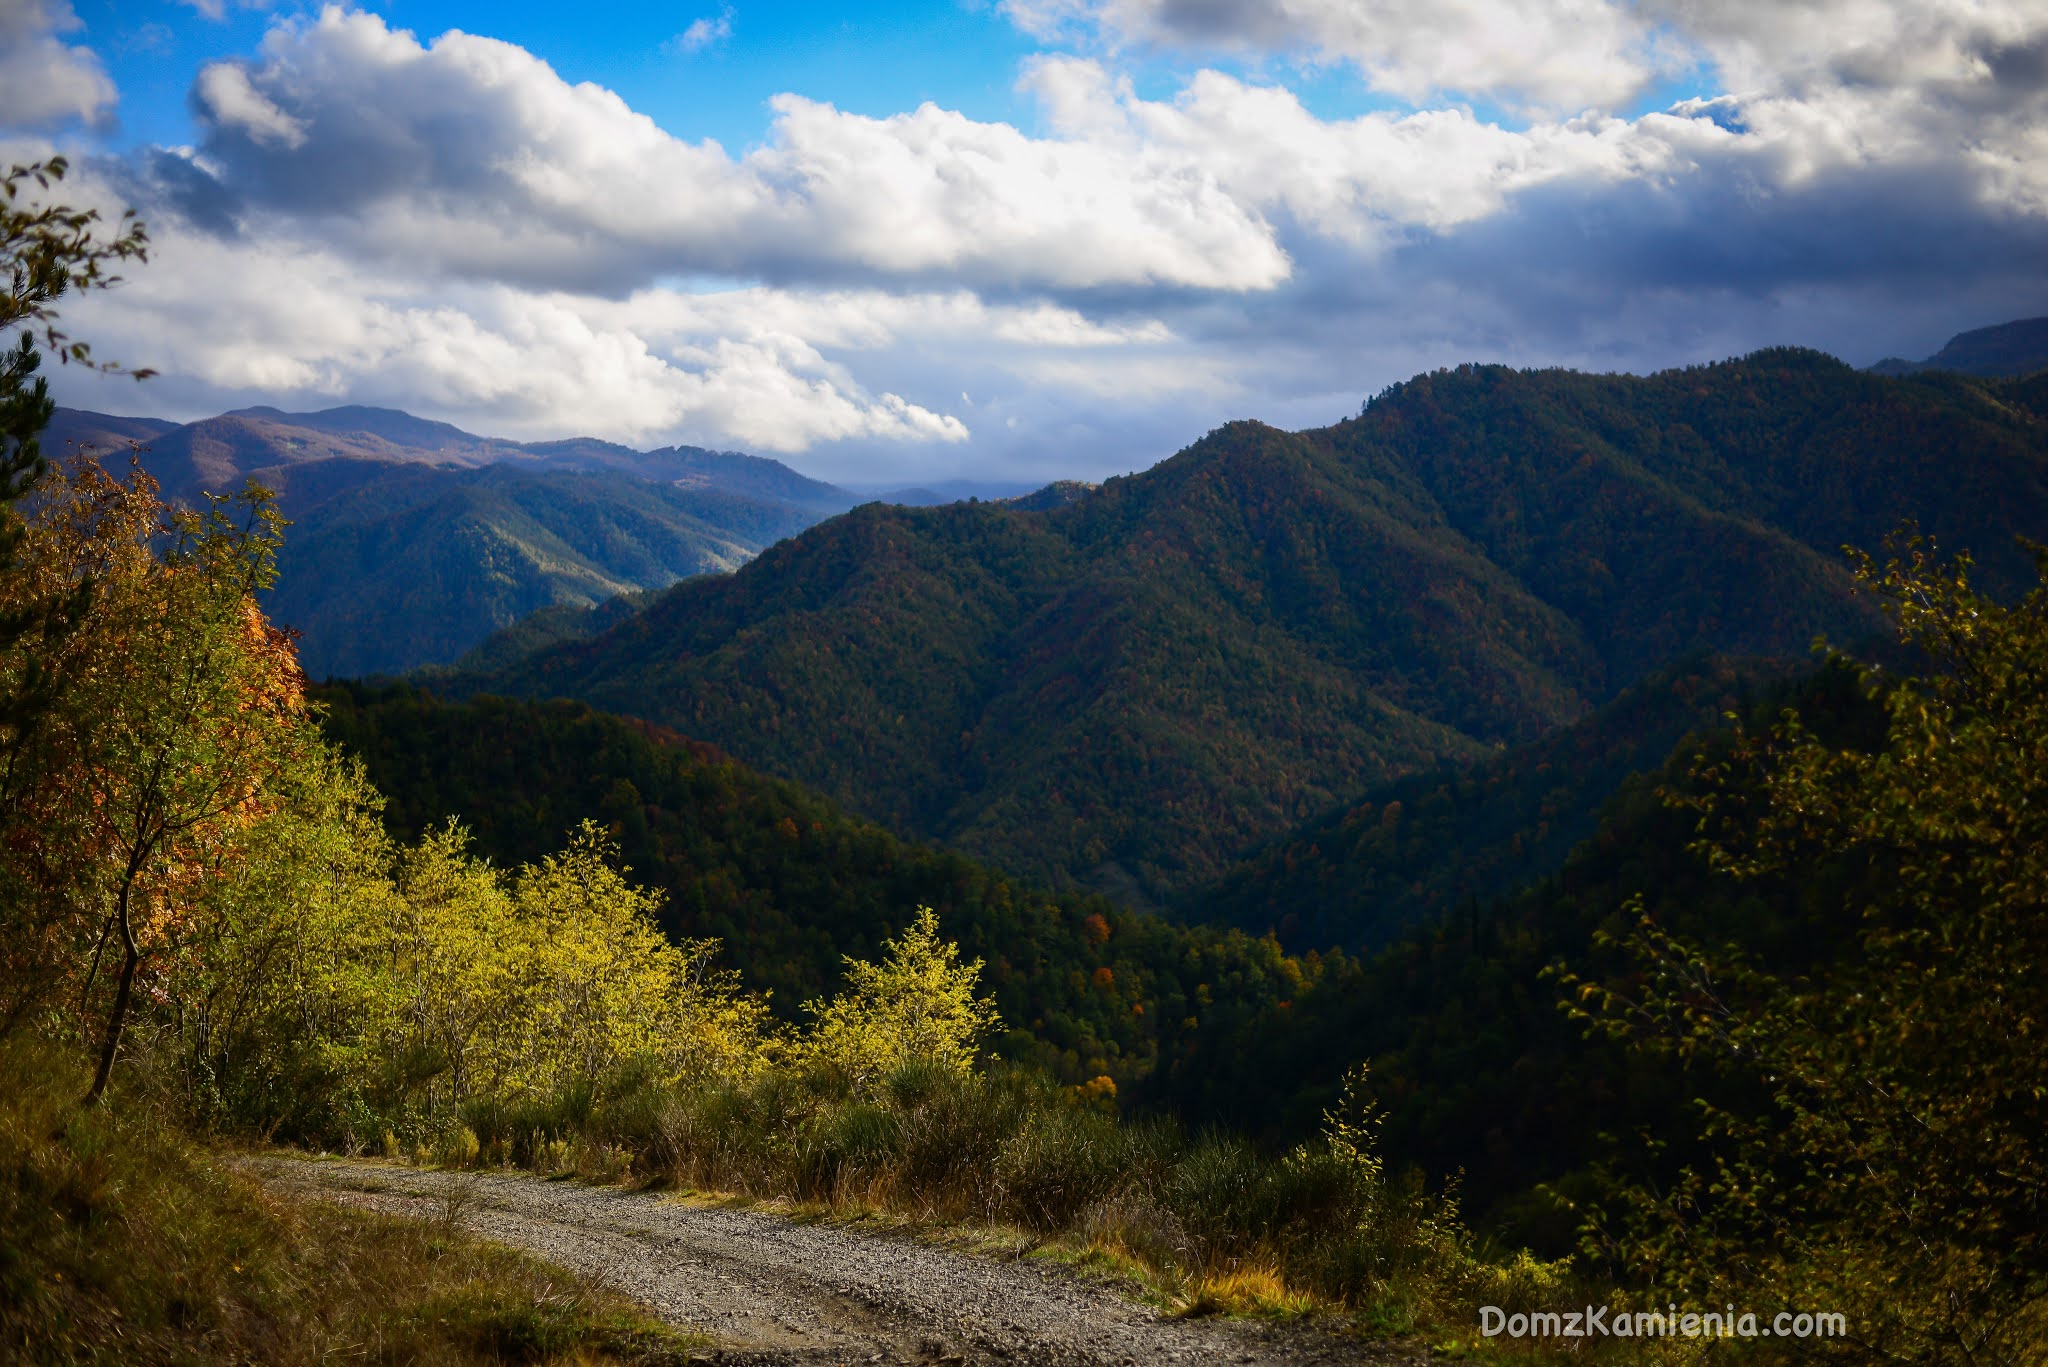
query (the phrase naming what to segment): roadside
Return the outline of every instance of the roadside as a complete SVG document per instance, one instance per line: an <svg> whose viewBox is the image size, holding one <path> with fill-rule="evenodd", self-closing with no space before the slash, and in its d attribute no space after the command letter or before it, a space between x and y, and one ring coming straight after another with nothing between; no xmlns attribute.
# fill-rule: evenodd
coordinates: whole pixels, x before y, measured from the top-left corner
<svg viewBox="0 0 2048 1367"><path fill-rule="evenodd" d="M584 1186L515 1174L444 1173L368 1162L270 1157L248 1160L245 1167L276 1188L394 1214L457 1221L468 1230L577 1271L646 1304L669 1323L708 1334L719 1343L711 1361L754 1364L894 1363L1041 1364L1251 1363L1296 1366L1415 1363L1415 1350L1365 1340L1318 1322L1171 1318L1040 1259L983 1259L908 1239L782 1219L759 1211L690 1204L656 1193Z"/></svg>

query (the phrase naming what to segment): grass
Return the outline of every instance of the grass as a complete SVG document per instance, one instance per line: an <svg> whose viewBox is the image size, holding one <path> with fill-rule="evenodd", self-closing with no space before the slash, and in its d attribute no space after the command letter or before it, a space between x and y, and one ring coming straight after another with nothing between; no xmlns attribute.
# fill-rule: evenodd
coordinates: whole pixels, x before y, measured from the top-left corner
<svg viewBox="0 0 2048 1367"><path fill-rule="evenodd" d="M485 1160L595 1181L629 1181L758 1200L794 1216L912 1230L929 1239L1014 1257L1027 1253L1060 1259L1174 1313L1289 1317L1335 1311L1376 1336L1414 1338L1475 1323L1477 1304L1542 1306L1565 1290L1558 1270L1523 1261L1523 1276L1505 1280L1459 1224L1454 1207L1413 1184L1386 1178L1375 1159L1340 1134L1277 1157L1228 1136L1190 1134L1170 1122L1125 1120L1097 1101L1024 1072L971 1076L909 1067L873 1091L856 1095L826 1076L774 1071L744 1085L677 1090L622 1074L591 1094L471 1106L435 1156L448 1163L479 1152Z"/></svg>
<svg viewBox="0 0 2048 1367"><path fill-rule="evenodd" d="M1172 1313L1287 1318L1329 1315L1337 1328L1444 1356L1505 1367L1556 1360L1556 1343L1482 1338L1477 1307L1531 1310L1609 1300L1613 1290L1574 1282L1568 1268L1524 1256L1494 1257L1464 1230L1451 1203L1386 1174L1370 1152L1370 1122L1335 1122L1325 1139L1277 1156L1223 1134L1190 1134L1169 1122L1125 1120L1093 1099L1026 1073L902 1072L876 1092L857 1095L825 1076L773 1071L747 1084L677 1089L627 1070L582 1093L471 1103L440 1134L383 1146L395 1160L524 1169L549 1179L634 1184L702 1204L755 1206L792 1219L902 1234L989 1257L1051 1259ZM1573 1343L1573 1355L1612 1367L1691 1364L1699 1345L1596 1339Z"/></svg>
<svg viewBox="0 0 2048 1367"><path fill-rule="evenodd" d="M116 1093L111 1104L85 1111L75 1103L84 1079L55 1051L15 1045L0 1052L0 1359L30 1363L317 1363L340 1358L374 1364L665 1364L685 1361L699 1341L671 1331L622 1298L518 1253L465 1236L449 1222L404 1220L318 1202L297 1203L274 1198L207 1147L184 1136L143 1097Z"/></svg>

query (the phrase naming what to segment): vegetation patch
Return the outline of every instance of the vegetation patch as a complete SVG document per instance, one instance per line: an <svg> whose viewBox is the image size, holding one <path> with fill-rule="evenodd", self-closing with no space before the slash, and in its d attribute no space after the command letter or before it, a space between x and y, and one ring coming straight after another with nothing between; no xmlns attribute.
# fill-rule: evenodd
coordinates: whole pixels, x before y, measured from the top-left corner
<svg viewBox="0 0 2048 1367"><path fill-rule="evenodd" d="M281 1201L169 1124L153 1102L124 1089L116 1106L78 1107L87 1072L70 1056L16 1042L0 1052L0 1356L25 1363L252 1362L308 1365L338 1358L388 1364L681 1363L704 1341L672 1331L623 1298L521 1254L468 1237L445 1222L400 1219L328 1203Z"/></svg>

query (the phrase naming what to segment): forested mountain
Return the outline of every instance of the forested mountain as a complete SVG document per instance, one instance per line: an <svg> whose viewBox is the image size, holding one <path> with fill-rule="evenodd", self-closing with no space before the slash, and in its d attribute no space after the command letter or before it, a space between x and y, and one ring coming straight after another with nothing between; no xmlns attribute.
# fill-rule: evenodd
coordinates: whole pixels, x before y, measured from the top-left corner
<svg viewBox="0 0 2048 1367"><path fill-rule="evenodd" d="M1129 911L1096 894L1039 892L956 852L906 842L790 782L762 777L710 746L572 702L442 701L412 688L333 684L319 692L327 734L367 764L393 834L406 840L459 816L483 853L506 868L549 851L585 815L611 824L633 877L667 894L664 926L672 936L716 936L748 985L769 987L781 1015L836 987L843 955L871 956L910 905L933 905L967 954L988 961L987 981L1009 1027L999 1052L1074 1081L1112 1075L1130 1101L1279 1141L1314 1132L1349 1066L1369 1059L1387 1158L1442 1182L1458 1176L1475 1222L1555 1253L1567 1248L1578 1218L1535 1189L1550 1182L1568 1196L1593 1191L1597 1166L1618 1157L1642 1169L1654 1157L1626 1140L1637 1126L1665 1135L1688 1134L1690 1097L1721 1085L1664 1071L1625 1048L1593 1039L1562 1013L1553 964L1599 973L1627 967L1597 936L1624 928L1632 895L1671 926L1745 944L1781 965L1810 963L1838 952L1854 918L1856 869L1819 867L1801 881L1738 886L1713 875L1692 851L1697 817L1666 806L1659 787L1688 788L1695 755L1725 745L1719 713L1725 704L1759 724L1792 704L1826 737L1865 738L1878 715L1845 671L1765 684L1738 666L1702 663L1630 692L1594 719L1494 763L1479 809L1522 811L1528 799L1583 801L1584 788L1526 783L1542 764L1614 765L1660 749L1629 777L1558 871L1498 896L1465 896L1446 919L1397 930L1368 954L1286 952L1276 940ZM1439 841L1424 881L1453 881L1466 850ZM1454 787L1418 800L1472 809L1471 795ZM1655 1159L1664 1173L1689 1152L1681 1145ZM1666 739L1691 718L1701 726L1676 745Z"/></svg>
<svg viewBox="0 0 2048 1367"><path fill-rule="evenodd" d="M1437 923L1412 928L1369 957L1323 956L1300 992L1248 1015L1207 1022L1161 1082L1157 1095L1176 1107L1269 1134L1300 1132L1336 1098L1333 1059L1368 1058L1389 1159L1420 1166L1438 1181L1461 1174L1468 1212L1480 1222L1555 1253L1570 1248L1580 1216L1536 1189L1552 1183L1566 1199L1590 1194L1599 1164L1665 1179L1696 1154L1683 1143L1661 1144L1695 1132L1692 1097L1724 1094L1722 1084L1594 1036L1562 1011L1565 993L1549 970L1560 964L1594 978L1635 969L1615 942L1633 923L1632 897L1660 923L1716 946L1736 944L1780 973L1796 973L1848 951L1868 895L1884 878L1867 863L1818 860L1798 876L1740 883L1714 873L1695 851L1699 814L1667 804L1661 790L1694 791L1697 755L1725 755L1728 732L1709 727L1673 748L1664 762L1625 781L1594 829L1559 871L1507 896L1468 901ZM1750 725L1765 727L1783 707L1793 706L1824 739L1866 745L1882 730L1882 716L1852 674L1833 667L1794 683L1763 689L1743 708Z"/></svg>
<svg viewBox="0 0 2048 1367"><path fill-rule="evenodd" d="M1557 873L1577 846L1594 834L1606 802L1632 775L1658 769L1686 733L1721 725L1725 714L1747 712L1757 691L1786 672L1783 662L1712 660L1686 662L1659 672L1577 722L1475 763L1444 766L1385 784L1305 824L1238 863L1217 880L1177 898L1173 910L1184 921L1239 927L1255 935L1272 934L1293 953L1338 946L1353 952L1375 950L1407 930L1503 897Z"/></svg>
<svg viewBox="0 0 2048 1367"><path fill-rule="evenodd" d="M613 626L650 604L660 591L648 589L622 593L595 604L557 603L535 611L498 630L463 655L453 666L443 669L430 667L414 672L414 679L429 680L447 675L503 669L555 644L585 639Z"/></svg>
<svg viewBox="0 0 2048 1367"><path fill-rule="evenodd" d="M279 580L268 607L277 620L302 630L302 658L313 677L399 673L422 664L453 661L490 634L542 608L592 607L620 594L738 567L764 546L809 526L816 516L798 507L603 471L544 471L503 464L464 469L394 470L371 484L334 496L301 515L279 557Z"/></svg>
<svg viewBox="0 0 2048 1367"><path fill-rule="evenodd" d="M1888 357L1869 368L1876 374L1905 375L1927 370L1946 370L1991 377L2019 377L2048 370L2048 318L2032 318L1959 333L1933 355L1919 362Z"/></svg>
<svg viewBox="0 0 2048 1367"><path fill-rule="evenodd" d="M1211 1013L1245 1017L1291 994L1304 969L1272 943L1234 932L1181 927L1084 893L1047 894L951 851L908 843L792 783L760 776L709 746L570 702L539 704L488 698L453 705L409 688L333 684L320 692L327 734L363 762L386 800L386 824L405 839L458 817L474 834L478 849L506 867L547 854L585 817L611 824L634 878L667 894L663 925L673 936L716 937L749 986L770 989L777 1013L793 1019L800 1004L837 988L845 956L871 958L915 906L933 906L966 954L986 960L985 978L1009 1029L999 1051L1078 1083L1105 1074L1123 1085L1144 1084Z"/></svg>
<svg viewBox="0 0 2048 1367"><path fill-rule="evenodd" d="M255 480L274 491L294 526L281 557L271 613L301 632L302 660L313 676L394 673L455 660L494 632L544 608L590 608L622 593L665 586L690 575L731 570L764 546L852 505L853 496L768 459L683 446L643 452L590 439L524 444L485 438L394 410L356 406L303 414L255 407L184 425L60 409L45 441L53 451L82 444L116 457L132 443L168 498L184 503Z"/></svg>
<svg viewBox="0 0 2048 1367"><path fill-rule="evenodd" d="M1875 626L1874 609L1854 591L1842 546L1872 547L1908 517L1949 547L1972 547L1994 593L2017 586L2027 569L2014 537L2048 525L2048 430L2028 383L1866 375L1818 353L1784 349L1644 378L1468 367L1419 377L1377 396L1357 419L1301 434L1236 422L1144 473L1042 511L982 503L923 509L865 506L777 547L732 576L683 584L600 637L560 646L467 686L578 698L716 743L750 764L812 784L856 812L1038 878L1157 898L1203 883L1251 847L1393 778L1530 739L1581 718L1651 672L1694 652L1802 659L1816 635L1854 641Z"/></svg>

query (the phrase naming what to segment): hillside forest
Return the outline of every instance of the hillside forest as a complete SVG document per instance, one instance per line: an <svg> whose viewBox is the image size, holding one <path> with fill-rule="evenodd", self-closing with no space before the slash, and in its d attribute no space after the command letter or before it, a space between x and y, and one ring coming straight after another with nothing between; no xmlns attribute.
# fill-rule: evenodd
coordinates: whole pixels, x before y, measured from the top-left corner
<svg viewBox="0 0 2048 1367"><path fill-rule="evenodd" d="M526 1360L656 1360L626 1306L528 1289L533 1274L455 1240L408 1254L463 1282L438 1302L354 1295L395 1234L277 1214L223 1156L254 1144L640 1183L1013 1231L1115 1265L1174 1313L1322 1314L1414 1352L1511 1353L1476 1336L1480 1307L1839 1311L1848 1329L1825 1343L1747 1336L1588 1343L1602 1359L2041 1364L2048 1339L2048 978L2048 549L2048 413L2042 379L1870 375L1790 349L1646 379L1471 367L1416 378L1320 432L1232 424L1143 475L1010 503L858 507L572 631L537 625L449 675L313 685L279 612L293 591L288 515L264 484L170 499L142 461L46 452L48 362L106 365L60 327L63 300L147 263L146 232L65 207L60 161L10 173L0 223L13 281L0 324L20 331L0 374L0 1343L28 1362L319 1359L356 1335L394 1344L388 1360L503 1361L513 1322ZM307 1267L338 1268L309 1310L282 1309Z"/></svg>

